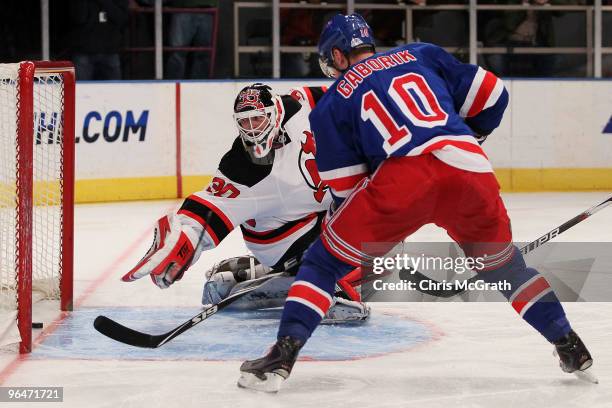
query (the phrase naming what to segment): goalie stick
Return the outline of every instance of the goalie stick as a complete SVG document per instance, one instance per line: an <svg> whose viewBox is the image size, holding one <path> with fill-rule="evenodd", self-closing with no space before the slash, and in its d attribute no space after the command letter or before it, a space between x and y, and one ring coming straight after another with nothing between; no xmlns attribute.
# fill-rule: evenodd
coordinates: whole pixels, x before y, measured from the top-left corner
<svg viewBox="0 0 612 408"><path fill-rule="evenodd" d="M133 346L145 348L157 348L165 344L171 340L225 308L245 295L257 289L270 280L286 273L284 272L278 272L254 279L246 286L216 304L207 306L199 313L175 328L165 333L157 335L140 332L122 325L119 323L105 316L101 315L96 318L94 322L94 328L102 334L116 341Z"/></svg>
<svg viewBox="0 0 612 408"><path fill-rule="evenodd" d="M525 255L531 252L589 217L612 203L612 195L602 202L586 210L535 240L520 248L521 253ZM455 296L465 291L465 289L454 289L444 290L422 289L419 282L425 281L429 281L435 284L440 284L440 282L430 278L420 272L415 270L408 274L407 278L416 284L417 289L422 293L429 295L443 298L447 298ZM468 283L472 283L480 279L478 274L468 279Z"/></svg>

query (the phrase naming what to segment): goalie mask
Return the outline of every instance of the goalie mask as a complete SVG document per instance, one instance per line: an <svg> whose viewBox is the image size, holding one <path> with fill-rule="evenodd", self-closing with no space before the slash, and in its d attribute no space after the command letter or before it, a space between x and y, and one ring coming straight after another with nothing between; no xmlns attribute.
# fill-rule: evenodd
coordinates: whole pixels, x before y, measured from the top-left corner
<svg viewBox="0 0 612 408"><path fill-rule="evenodd" d="M260 83L256 83L242 89L236 98L234 105L234 117L243 145L253 162L263 164L271 163L273 147L278 147L280 128L284 113L280 97L272 93L272 89L268 86Z"/></svg>

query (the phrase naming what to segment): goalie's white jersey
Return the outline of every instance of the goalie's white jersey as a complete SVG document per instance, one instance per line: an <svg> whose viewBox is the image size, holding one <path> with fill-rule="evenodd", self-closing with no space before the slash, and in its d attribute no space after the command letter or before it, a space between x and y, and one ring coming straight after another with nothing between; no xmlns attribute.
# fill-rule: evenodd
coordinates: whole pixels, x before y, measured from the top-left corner
<svg viewBox="0 0 612 408"><path fill-rule="evenodd" d="M310 103L291 96L282 96L283 119L280 138L285 138L285 144L275 149L273 164L261 165L252 163L239 138L235 140L231 149L222 157L218 170L207 188L188 197L178 212L181 222L187 222L204 231L202 249L210 249L217 245L237 226L241 227L246 246L261 263L267 266L281 268L289 260L306 249L319 234L322 217L332 202L327 186L321 182L315 163L315 146L308 120L313 93L318 96L324 92L319 88L306 89L311 99Z"/></svg>

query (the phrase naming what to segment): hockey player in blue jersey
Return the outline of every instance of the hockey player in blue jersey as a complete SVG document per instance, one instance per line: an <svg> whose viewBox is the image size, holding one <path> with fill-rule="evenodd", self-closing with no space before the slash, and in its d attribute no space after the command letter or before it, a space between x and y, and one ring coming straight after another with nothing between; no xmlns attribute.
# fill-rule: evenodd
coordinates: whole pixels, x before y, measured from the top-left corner
<svg viewBox="0 0 612 408"><path fill-rule="evenodd" d="M512 289L502 292L519 315L554 345L563 371L581 373L591 367L593 361L586 347L570 326L562 306L545 278L534 269L527 267L519 250L513 245L509 217L499 194L499 186L490 163L480 144L499 125L508 102L508 94L499 78L477 66L461 63L441 48L425 43L411 44L376 54L371 29L361 16L338 14L326 25L318 42L322 70L336 81L311 113L309 119L317 146L316 160L321 178L330 186L337 208L324 219L321 237L309 249L287 297L276 343L265 357L242 364L238 386L275 393L289 375L301 348L314 331L330 304L335 282L356 266L370 264L374 254L364 248L364 243L377 243L377 250L390 249L426 224L433 223L445 229L469 257L483 259L483 267L477 271L488 282L509 281Z"/></svg>

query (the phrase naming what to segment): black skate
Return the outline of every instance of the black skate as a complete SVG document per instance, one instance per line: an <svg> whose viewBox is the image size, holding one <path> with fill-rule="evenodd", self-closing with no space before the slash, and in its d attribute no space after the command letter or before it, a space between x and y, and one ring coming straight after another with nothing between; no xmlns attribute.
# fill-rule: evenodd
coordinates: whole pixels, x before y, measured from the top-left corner
<svg viewBox="0 0 612 408"><path fill-rule="evenodd" d="M240 367L241 375L238 381L237 385L242 388L246 388L266 392L278 392L281 387L283 381L288 378L302 346L302 342L291 337L281 337L272 347L266 356L255 360L245 361Z"/></svg>
<svg viewBox="0 0 612 408"><path fill-rule="evenodd" d="M593 360L589 352L584 344L577 334L572 330L564 337L554 343L555 347L554 355L558 357L560 361L560 366L563 371L569 373L573 373L579 378L594 383L598 383L598 381L588 369L592 366Z"/></svg>

